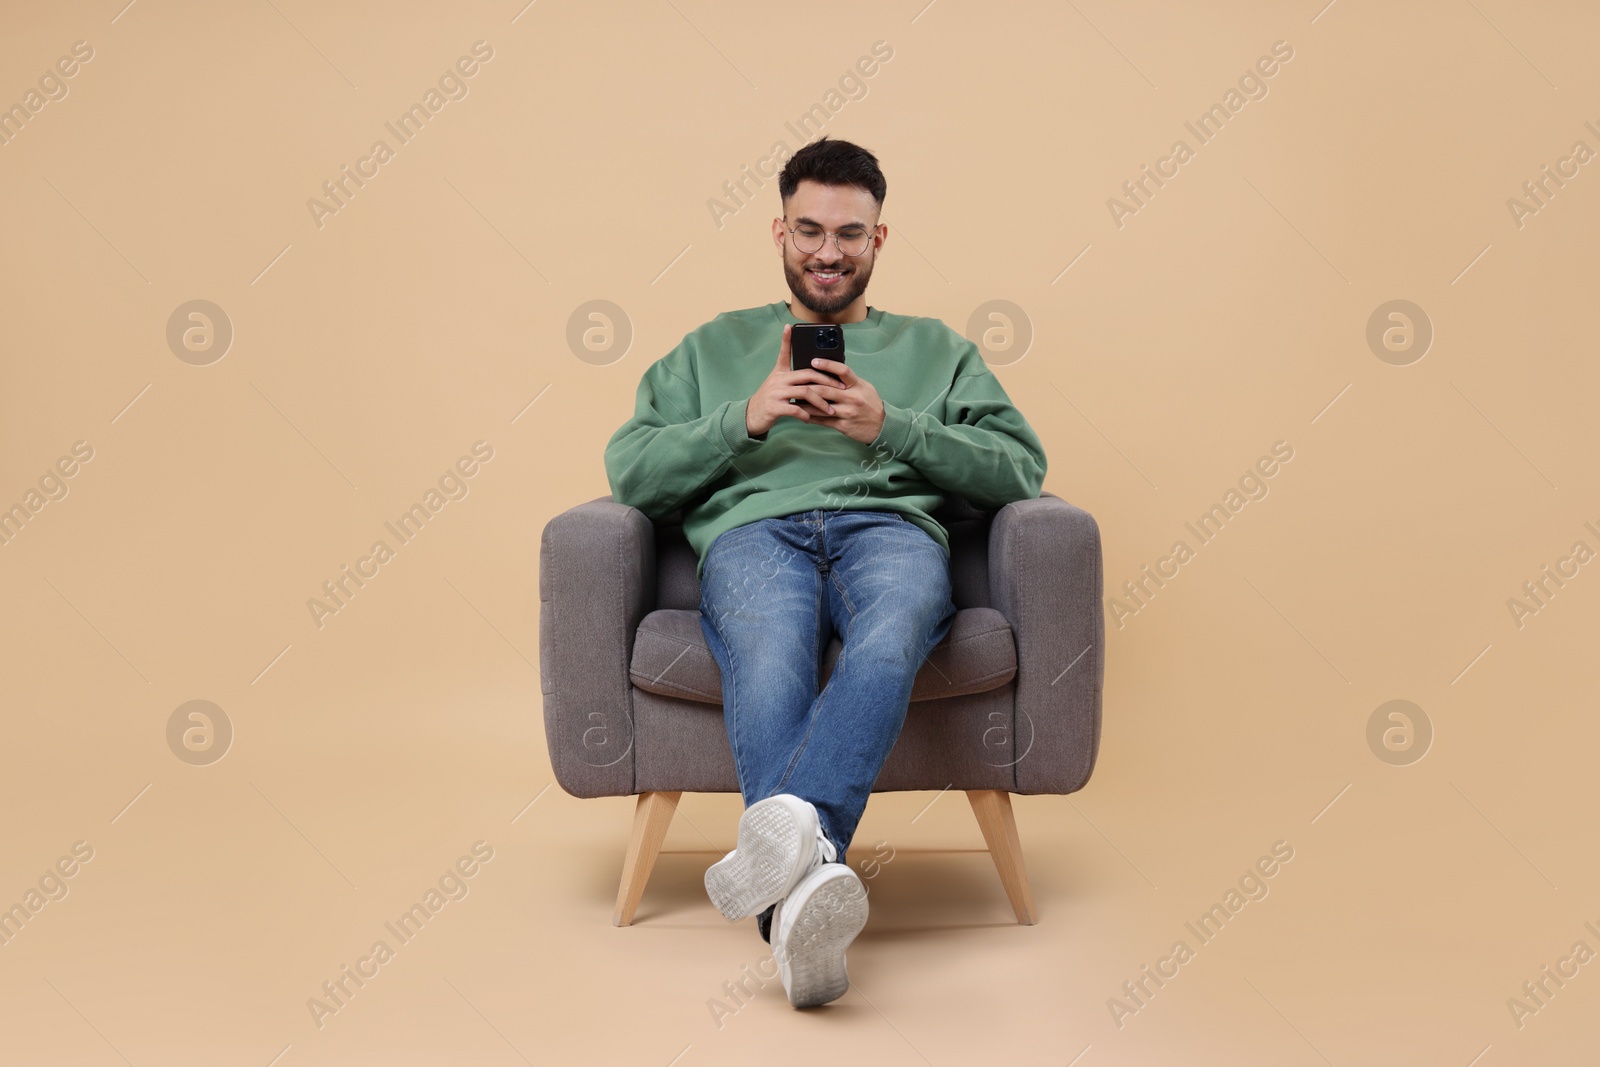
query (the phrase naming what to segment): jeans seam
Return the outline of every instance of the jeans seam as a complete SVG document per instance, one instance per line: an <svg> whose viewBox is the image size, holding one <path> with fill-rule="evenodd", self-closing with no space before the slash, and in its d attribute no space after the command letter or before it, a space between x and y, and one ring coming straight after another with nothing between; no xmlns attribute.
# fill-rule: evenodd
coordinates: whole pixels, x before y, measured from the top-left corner
<svg viewBox="0 0 1600 1067"><path fill-rule="evenodd" d="M729 677L724 680L724 715L729 727L731 751L734 757L736 779L742 795L747 795L743 772L744 763L740 755L737 702L736 698L737 688L733 681L736 671L734 644L730 644L713 624L713 628L728 657ZM704 608L704 597L702 597L702 611Z"/></svg>
<svg viewBox="0 0 1600 1067"><path fill-rule="evenodd" d="M775 791L780 792L787 783L805 750L821 716L816 714L809 714L806 731L796 748L781 777ZM850 612L851 618L841 639L841 649L839 657L835 664L834 675L813 702L813 707L820 705L828 689L839 674L849 649L848 633L853 627L856 617L854 610L850 607L848 597L844 597L846 606Z"/></svg>
<svg viewBox="0 0 1600 1067"><path fill-rule="evenodd" d="M849 596L847 587L838 577L836 572L830 568L828 575L830 581L838 591L852 622L847 625L847 631L854 620L857 612Z"/></svg>

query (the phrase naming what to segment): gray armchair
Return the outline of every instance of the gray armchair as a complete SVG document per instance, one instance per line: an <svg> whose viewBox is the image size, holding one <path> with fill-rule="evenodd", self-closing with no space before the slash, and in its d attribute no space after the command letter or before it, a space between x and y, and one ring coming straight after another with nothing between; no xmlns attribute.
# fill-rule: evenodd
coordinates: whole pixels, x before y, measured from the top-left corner
<svg viewBox="0 0 1600 1067"><path fill-rule="evenodd" d="M1090 514L1047 492L988 512L952 496L933 514L949 532L955 619L917 675L904 726L873 791L965 790L1019 923L1036 922L1009 794L1071 794L1088 783L1099 747L1104 656L1101 547L1098 526ZM684 536L679 511L657 522L606 495L551 518L542 535L540 578L541 683L547 741L556 781L573 797L638 796L613 922L630 925L682 792L740 792L721 709L721 678L700 627L696 557ZM834 635L824 656L823 679L830 677L842 645Z"/></svg>

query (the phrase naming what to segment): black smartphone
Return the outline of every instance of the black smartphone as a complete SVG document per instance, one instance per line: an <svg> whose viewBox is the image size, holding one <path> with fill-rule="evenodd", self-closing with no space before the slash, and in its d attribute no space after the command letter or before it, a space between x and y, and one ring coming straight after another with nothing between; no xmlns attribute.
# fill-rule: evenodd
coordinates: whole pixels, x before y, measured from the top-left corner
<svg viewBox="0 0 1600 1067"><path fill-rule="evenodd" d="M833 324L795 324L790 328L791 370L813 369L840 382L838 376L810 365L813 358L823 358L841 362L846 362L844 335L841 327ZM789 403L799 403L797 399L791 398Z"/></svg>

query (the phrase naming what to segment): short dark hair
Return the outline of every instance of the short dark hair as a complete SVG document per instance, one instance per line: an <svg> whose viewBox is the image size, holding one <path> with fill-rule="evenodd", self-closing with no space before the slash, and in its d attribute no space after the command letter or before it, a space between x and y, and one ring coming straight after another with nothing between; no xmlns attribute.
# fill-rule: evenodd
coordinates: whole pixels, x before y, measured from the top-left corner
<svg viewBox="0 0 1600 1067"><path fill-rule="evenodd" d="M825 136L801 148L789 159L779 178L780 201L786 204L803 179L834 186L846 185L858 187L871 194L880 210L886 194L886 181L875 157L870 151L848 141L831 140Z"/></svg>

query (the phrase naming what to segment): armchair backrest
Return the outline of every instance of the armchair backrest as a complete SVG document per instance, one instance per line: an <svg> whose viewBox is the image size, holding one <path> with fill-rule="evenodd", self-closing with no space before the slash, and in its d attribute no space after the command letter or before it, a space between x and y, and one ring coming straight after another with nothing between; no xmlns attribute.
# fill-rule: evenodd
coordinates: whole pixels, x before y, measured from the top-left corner
<svg viewBox="0 0 1600 1067"><path fill-rule="evenodd" d="M932 515L947 530L950 541L953 600L958 609L973 607L989 607L988 535L994 512L977 508L961 497L948 495ZM700 585L696 575L697 559L683 532L681 511L676 511L655 522L657 550L657 608L694 610L700 607Z"/></svg>

